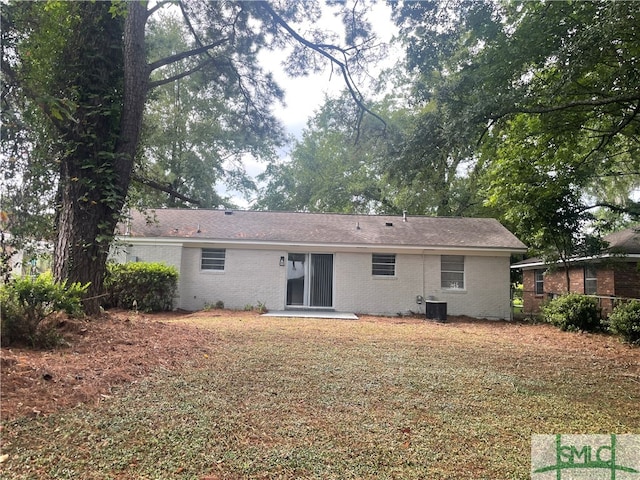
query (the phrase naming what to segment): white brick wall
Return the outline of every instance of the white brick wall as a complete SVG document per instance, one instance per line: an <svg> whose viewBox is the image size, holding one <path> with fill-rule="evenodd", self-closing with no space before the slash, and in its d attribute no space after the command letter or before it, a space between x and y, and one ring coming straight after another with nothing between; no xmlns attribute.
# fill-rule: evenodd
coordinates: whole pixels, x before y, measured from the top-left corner
<svg viewBox="0 0 640 480"><path fill-rule="evenodd" d="M421 295L425 298L434 297L437 301L447 301L448 315L466 315L479 318L509 318L510 313L509 292L510 285L509 268L510 260L508 256L501 257L485 256L465 256L465 289L460 291L442 290L440 280L440 255L398 254L396 258L396 277L374 277L371 273L371 253L347 254L339 252L336 256L336 282L335 305L337 310L364 313L394 315L398 313L417 312L424 313L424 304L416 305L416 296Z"/></svg>
<svg viewBox="0 0 640 480"><path fill-rule="evenodd" d="M248 305L257 306L260 301L270 310L284 310L286 278L286 267L279 267L280 256L286 256L286 252L261 250L226 249L225 271L200 270L201 248L184 248L182 267L182 284L180 308L188 310L200 310L207 304L214 304L218 301L223 301L226 308L241 309Z"/></svg>
<svg viewBox="0 0 640 480"><path fill-rule="evenodd" d="M427 295L434 295L438 301L447 301L448 315L465 315L477 318L510 319L510 273L509 269L510 261L510 256L497 257L489 256L465 256L465 289L461 292L440 289L440 260L437 256L437 276L437 288L433 288L434 293L427 293Z"/></svg>
<svg viewBox="0 0 640 480"><path fill-rule="evenodd" d="M374 277L371 272L372 254L368 252L358 253L336 252L334 259L334 308L338 311L392 315L411 312L424 313L424 306L416 303L416 295L447 302L448 315L466 315L478 318L510 318L509 287L509 256L487 256L465 255L465 289L460 291L442 290L440 283L440 254L396 254L396 277ZM260 301L270 310L281 310L285 308L286 288L286 267L279 267L280 256L286 256L288 251L226 248L225 272L200 269L201 248L158 245L138 246L128 248L128 257L137 256L139 261L158 261L175 266L180 269L179 294L174 307L189 310L197 310L221 300L227 308L242 309L247 305L257 306Z"/></svg>
<svg viewBox="0 0 640 480"><path fill-rule="evenodd" d="M126 261L130 261L135 257L135 261L144 262L160 262L175 267L180 271L183 248L179 245L134 245L127 248L125 255Z"/></svg>
<svg viewBox="0 0 640 480"><path fill-rule="evenodd" d="M415 300L417 295L422 295L422 255L396 255L396 277L372 276L372 253L337 253L335 260L336 291L334 295L336 310L378 314L394 315L411 311L417 312L419 308Z"/></svg>

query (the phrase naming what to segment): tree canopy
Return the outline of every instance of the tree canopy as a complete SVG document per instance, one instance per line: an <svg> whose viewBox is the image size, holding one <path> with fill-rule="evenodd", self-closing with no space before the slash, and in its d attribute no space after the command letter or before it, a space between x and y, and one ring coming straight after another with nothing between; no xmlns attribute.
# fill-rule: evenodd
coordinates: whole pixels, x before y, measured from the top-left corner
<svg viewBox="0 0 640 480"><path fill-rule="evenodd" d="M215 206L230 202L213 188L222 183L239 191L256 188L242 167L246 154L270 160L257 208L352 212L375 212L498 217L538 253L564 258L597 245L590 237L640 218L640 4L635 2L457 1L391 1L407 62L379 77L393 82L390 95L368 104L353 75L366 64L364 54L371 46L366 1L349 5L329 0L345 28L343 38L331 36L319 26L319 2L59 2L2 2L2 119L3 211L12 231L47 237L47 229L55 238L55 277L92 284L90 295L98 296L114 229L126 205ZM346 84L345 94L327 99L293 147L290 162L274 158L283 141L283 130L270 108L282 98L282 90L258 61L261 50L292 48L284 69L299 76L329 63Z"/></svg>
<svg viewBox="0 0 640 480"><path fill-rule="evenodd" d="M276 147L282 146L284 139L282 127L269 112L269 105L275 101L281 101L283 93L268 76L252 66L256 70L244 79L230 61L218 60L205 68L155 88L147 100L142 138L142 154L134 174L134 191L130 193L132 203L139 207L183 206L216 207L220 205L231 206L231 200L218 194L215 187L221 183L237 191L255 191L255 184L246 174L242 161L245 155L267 159L274 156ZM176 15L164 13L151 21L146 35L151 57L161 58L198 47L189 34L188 29ZM186 59L180 65L168 65L164 72L152 75L152 80L159 80L166 76L172 77L195 66L194 59ZM257 97L247 104L245 97L249 82L270 85L268 89L252 89ZM229 82L229 77L239 80Z"/></svg>
<svg viewBox="0 0 640 480"><path fill-rule="evenodd" d="M308 211L318 212L367 213L388 209L385 176L380 169L380 158L385 152L385 130L390 127L371 117L361 119L357 105L349 101L350 93L346 92L335 98L327 98L316 114L309 120L300 140L295 141L289 161L273 161L259 179L267 183L255 208L279 210ZM377 104L372 107L382 115L381 105Z"/></svg>
<svg viewBox="0 0 640 480"><path fill-rule="evenodd" d="M391 2L400 39L407 51L405 69L398 68L390 77L395 87L392 99L373 107L385 117L389 128L372 145L365 134L358 144L343 128L342 121L353 117L330 98L310 123L293 150L290 162L270 167L266 176L271 178L261 205L276 208L354 211L366 204L371 212L406 210L416 214L483 216L497 216L539 254L564 258L600 245L590 239L639 218L638 191L640 185L639 124L640 94L639 5L631 2L556 2L468 1L460 0L452 2ZM367 201L355 206L350 192L360 183L353 171L367 172L367 181L376 188L367 190Z"/></svg>
<svg viewBox="0 0 640 480"><path fill-rule="evenodd" d="M364 45L335 46L315 28L305 38L293 26L304 18L312 24L320 9L312 3L222 2L157 3L137 2L11 2L2 4L3 119L11 126L6 136L16 156L1 159L6 163L14 163L15 183L46 179L55 217L54 275L56 279L90 284L87 310L97 311L108 252L134 177L144 171L133 172L141 153L143 117L149 96L162 86L181 81L213 101L199 115L215 114L226 131L226 144L215 153L222 155L225 149L236 154L256 142L247 138L259 132L279 135L269 107L281 92L269 74L265 73L256 60L260 49L302 44L305 55L294 56L288 64L293 69L313 68L311 61L318 61L317 55L333 63L341 72L357 104L366 108L359 92L355 89L349 62L359 58ZM173 191L170 183L178 178L182 187L190 181L178 171L181 164L206 161L196 144L184 145L186 137L167 138L174 170L169 176L158 151L148 153L147 161L169 177L164 189ZM170 52L158 45L151 49L150 40L161 38L149 32L153 16L172 5L177 6L189 40L175 46ZM344 18L348 41L361 42L367 30L355 8L345 8ZM197 129L177 112L170 123L159 114L154 123L157 128ZM9 215L18 219L19 204L11 203ZM185 79L198 75L203 77L191 84ZM146 183L162 184L167 178ZM187 156L186 147L197 151ZM22 172L36 171L32 177ZM234 129L241 135L229 136Z"/></svg>
<svg viewBox="0 0 640 480"><path fill-rule="evenodd" d="M631 194L640 186L640 50L640 5L634 2L410 2L394 3L396 18L408 51L408 66L414 74L413 98L417 107L436 113L449 157L469 162L473 172L478 173L485 204L494 208L525 242L540 251L551 250L570 253L599 208L636 218L640 209ZM414 133L427 143L438 137L430 123L426 124ZM433 164L439 154L438 148L431 148L423 165Z"/></svg>

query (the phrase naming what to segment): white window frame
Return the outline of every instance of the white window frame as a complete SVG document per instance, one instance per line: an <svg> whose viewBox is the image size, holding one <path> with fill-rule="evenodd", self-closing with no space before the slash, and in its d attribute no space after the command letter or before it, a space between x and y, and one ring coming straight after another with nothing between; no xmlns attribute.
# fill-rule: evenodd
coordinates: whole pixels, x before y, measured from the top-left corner
<svg viewBox="0 0 640 480"><path fill-rule="evenodd" d="M595 265L586 265L584 268L584 293L587 295L597 295L598 288L597 273L597 269ZM588 291L587 286L589 283L593 287L593 291Z"/></svg>
<svg viewBox="0 0 640 480"><path fill-rule="evenodd" d="M214 248L201 248L200 266L200 270L203 271L221 272L225 271L226 265L226 249Z"/></svg>
<svg viewBox="0 0 640 480"><path fill-rule="evenodd" d="M397 254L372 253L371 259L371 268L372 276L380 278L391 278L396 277Z"/></svg>
<svg viewBox="0 0 640 480"><path fill-rule="evenodd" d="M545 269L534 269L534 295L539 296L544 295L544 281Z"/></svg>
<svg viewBox="0 0 640 480"><path fill-rule="evenodd" d="M466 289L465 266L465 256L461 255L441 255L441 288L445 290L452 290L463 291ZM455 275L456 277L460 276L458 280L452 279L446 279L444 278L449 275ZM451 268L457 264L462 264L462 269Z"/></svg>

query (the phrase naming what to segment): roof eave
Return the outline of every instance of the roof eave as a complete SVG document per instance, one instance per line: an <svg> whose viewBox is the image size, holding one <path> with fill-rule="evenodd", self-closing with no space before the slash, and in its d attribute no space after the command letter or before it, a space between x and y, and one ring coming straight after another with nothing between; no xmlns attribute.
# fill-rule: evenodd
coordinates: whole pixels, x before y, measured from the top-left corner
<svg viewBox="0 0 640 480"><path fill-rule="evenodd" d="M618 259L640 259L640 254L631 253L629 254L610 254L591 256L578 257L567 260L567 263L574 264L596 260L611 259L611 258ZM559 261L553 262L536 261L538 262L522 263L511 265L510 269L521 269L526 268L526 269L538 267L546 267L550 265L555 265L563 263Z"/></svg>
<svg viewBox="0 0 640 480"><path fill-rule="evenodd" d="M287 248L291 247L347 249L352 250L365 249L370 250L374 249L404 251L476 251L512 254L524 253L528 250L523 247L499 246L471 246L449 245L410 245L394 244L350 243L279 241L252 240L181 237L144 237L118 236L117 238L120 242L132 244L150 245L159 244L177 246L188 244L195 245L212 243L243 246L268 247L274 247Z"/></svg>

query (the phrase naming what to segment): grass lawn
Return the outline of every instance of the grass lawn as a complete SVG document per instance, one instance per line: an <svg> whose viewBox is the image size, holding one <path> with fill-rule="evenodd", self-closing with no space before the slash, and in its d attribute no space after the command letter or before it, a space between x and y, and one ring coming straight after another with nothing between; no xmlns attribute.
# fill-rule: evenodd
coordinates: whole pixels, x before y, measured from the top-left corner
<svg viewBox="0 0 640 480"><path fill-rule="evenodd" d="M551 326L467 321L438 324L415 319L362 319L357 321L269 318L249 314L231 317L194 314L166 321L185 323L215 332L206 349L193 348L194 364L177 370L158 368L151 375L124 387L97 404L85 404L44 416L16 418L2 422L3 453L9 457L0 465L2 478L152 479L297 479L530 479L530 440L533 433L640 433L640 349L623 345L611 336L559 332Z"/></svg>

